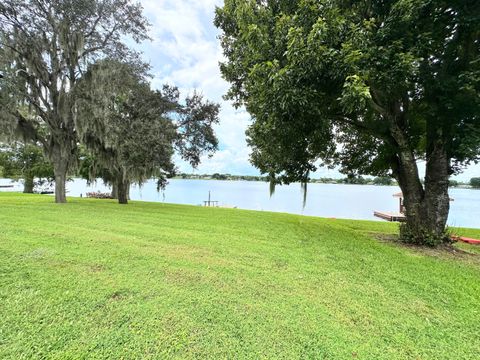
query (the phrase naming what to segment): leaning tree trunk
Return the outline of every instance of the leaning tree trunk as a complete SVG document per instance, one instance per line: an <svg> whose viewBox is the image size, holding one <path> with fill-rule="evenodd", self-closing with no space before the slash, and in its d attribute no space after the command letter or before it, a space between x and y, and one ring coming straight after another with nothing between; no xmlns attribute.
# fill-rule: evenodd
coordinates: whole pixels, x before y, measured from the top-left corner
<svg viewBox="0 0 480 360"><path fill-rule="evenodd" d="M34 187L34 177L30 175L25 175L24 178L24 184L23 193L29 193L29 194L33 193Z"/></svg>

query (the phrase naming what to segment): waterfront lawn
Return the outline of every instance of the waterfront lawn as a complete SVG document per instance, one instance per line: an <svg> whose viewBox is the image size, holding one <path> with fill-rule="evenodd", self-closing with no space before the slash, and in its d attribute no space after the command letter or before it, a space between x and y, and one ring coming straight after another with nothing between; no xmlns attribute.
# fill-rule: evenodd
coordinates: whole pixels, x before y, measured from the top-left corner
<svg viewBox="0 0 480 360"><path fill-rule="evenodd" d="M398 229L394 223L325 219L272 213L136 202L123 207L110 200L71 199L68 204L54 205L52 197L2 193L0 200L0 359L54 358L58 359L217 358L260 359L477 359L480 352L480 256L448 251L425 251L395 244L388 240ZM462 235L479 236L480 231L461 229Z"/></svg>

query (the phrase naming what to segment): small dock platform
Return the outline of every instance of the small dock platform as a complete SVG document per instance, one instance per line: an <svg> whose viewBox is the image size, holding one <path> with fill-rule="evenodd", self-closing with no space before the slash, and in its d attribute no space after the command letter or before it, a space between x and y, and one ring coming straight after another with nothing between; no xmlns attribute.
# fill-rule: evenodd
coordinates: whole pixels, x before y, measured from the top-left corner
<svg viewBox="0 0 480 360"><path fill-rule="evenodd" d="M219 207L219 201L209 200L205 201L202 202L204 202L204 206L207 207Z"/></svg>
<svg viewBox="0 0 480 360"><path fill-rule="evenodd" d="M219 205L219 201L215 200L211 200L211 193L209 190L208 196L208 200L204 201L203 202L205 207L218 207Z"/></svg>
<svg viewBox="0 0 480 360"><path fill-rule="evenodd" d="M404 222L406 219L405 215L399 212L388 212L374 211L374 216L391 222Z"/></svg>
<svg viewBox="0 0 480 360"><path fill-rule="evenodd" d="M399 198L399 211L397 212L379 211L374 211L374 216L390 222L402 222L406 221L405 211L405 207L403 201L403 194L401 193L395 193L397 194L393 194L393 196Z"/></svg>

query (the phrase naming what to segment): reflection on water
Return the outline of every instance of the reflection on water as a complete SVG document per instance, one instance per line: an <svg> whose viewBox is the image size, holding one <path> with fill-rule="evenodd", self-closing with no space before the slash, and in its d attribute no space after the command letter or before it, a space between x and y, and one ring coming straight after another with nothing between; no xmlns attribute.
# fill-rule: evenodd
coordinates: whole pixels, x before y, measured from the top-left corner
<svg viewBox="0 0 480 360"><path fill-rule="evenodd" d="M211 191L211 199L219 201L220 205L229 205L244 209L273 211L327 217L374 220L380 220L373 216L373 210L398 211L398 199L392 196L395 192L399 192L399 187L390 186L321 184L309 184L308 189L306 207L302 208L302 196L300 184L295 184L277 187L274 195L270 198L268 183L262 182L236 181L186 180L174 179L169 184L164 192L157 192L155 180L149 181L140 188L134 185L131 189L130 194L132 200L137 200L184 204L199 205L208 199L208 192ZM480 228L480 191L468 189L450 189L450 196L455 199L451 204L451 210L448 225ZM86 192L95 191L107 192L111 190L100 181L88 187L85 180L76 179L67 184L68 196L85 196ZM6 180L0 180L0 185L10 183ZM17 186L14 190L21 189Z"/></svg>

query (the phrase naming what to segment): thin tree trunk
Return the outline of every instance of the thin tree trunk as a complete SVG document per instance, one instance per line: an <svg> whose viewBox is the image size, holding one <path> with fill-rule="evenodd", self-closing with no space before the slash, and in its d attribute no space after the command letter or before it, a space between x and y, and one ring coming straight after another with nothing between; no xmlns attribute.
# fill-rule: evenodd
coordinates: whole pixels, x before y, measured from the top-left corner
<svg viewBox="0 0 480 360"><path fill-rule="evenodd" d="M34 177L30 175L25 175L24 178L24 186L23 193L29 193L29 194L33 193L34 187Z"/></svg>

